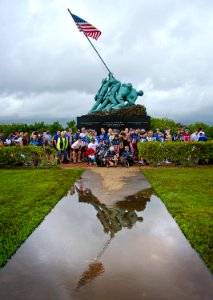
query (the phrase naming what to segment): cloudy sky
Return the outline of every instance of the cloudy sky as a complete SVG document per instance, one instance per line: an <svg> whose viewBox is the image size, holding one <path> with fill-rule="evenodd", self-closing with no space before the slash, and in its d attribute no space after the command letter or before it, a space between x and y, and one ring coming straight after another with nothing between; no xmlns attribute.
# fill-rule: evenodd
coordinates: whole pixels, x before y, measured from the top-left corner
<svg viewBox="0 0 213 300"><path fill-rule="evenodd" d="M136 103L145 105L150 116L157 117L166 117L186 124L201 121L209 124L213 122L213 0L207 0L110 0L106 1L90 0L0 0L0 122L21 121L38 121L71 120L88 112L94 103L94 96L99 89L102 78L107 77L107 71L84 36L78 30L67 10L68 7L75 14L86 20L102 31L100 38L92 41L115 77L123 83L131 82L136 89L144 90L144 96L139 98Z"/></svg>

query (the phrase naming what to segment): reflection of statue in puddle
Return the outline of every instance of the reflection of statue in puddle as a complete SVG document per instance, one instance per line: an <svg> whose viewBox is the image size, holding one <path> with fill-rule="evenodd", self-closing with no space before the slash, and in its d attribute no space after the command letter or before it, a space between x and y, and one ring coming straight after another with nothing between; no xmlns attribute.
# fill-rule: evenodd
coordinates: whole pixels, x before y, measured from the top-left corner
<svg viewBox="0 0 213 300"><path fill-rule="evenodd" d="M101 223L103 227L104 232L110 235L104 246L93 262L89 264L88 268L81 276L77 286L76 290L90 282L104 272L104 266L99 260L110 243L111 239L115 236L116 233L124 228L130 229L138 222L142 222L143 218L137 215L137 211L142 211L145 209L147 201L149 201L150 197L153 193L153 189L147 189L136 194L127 197L122 201L117 202L114 207L108 207L104 204L99 202L99 201L92 193L90 189L84 188L81 180L75 184L75 189L78 193L79 197L79 202L89 203L94 207L97 212L97 217Z"/></svg>
<svg viewBox="0 0 213 300"><path fill-rule="evenodd" d="M108 208L103 205L97 205L93 204L94 207L97 211L97 217L100 221L103 226L105 234L106 233L110 233L110 237L114 237L115 233L116 233L125 227L129 228L129 229L133 227L134 224L138 221L142 222L143 218L142 217L138 217L135 211L127 211L122 209L116 208Z"/></svg>
<svg viewBox="0 0 213 300"><path fill-rule="evenodd" d="M82 181L78 181L75 188L79 195L79 202L83 202L91 204L96 209L97 213L97 217L101 223L103 227L105 233L110 234L111 237L114 237L116 233L125 227L131 229L137 221L142 222L143 218L137 215L137 211L142 211L145 209L147 201L149 201L150 197L153 193L153 189L147 189L137 193L137 194L125 197L125 199L116 203L114 207L108 207L104 204L99 202L99 201L92 193L90 189L82 187Z"/></svg>

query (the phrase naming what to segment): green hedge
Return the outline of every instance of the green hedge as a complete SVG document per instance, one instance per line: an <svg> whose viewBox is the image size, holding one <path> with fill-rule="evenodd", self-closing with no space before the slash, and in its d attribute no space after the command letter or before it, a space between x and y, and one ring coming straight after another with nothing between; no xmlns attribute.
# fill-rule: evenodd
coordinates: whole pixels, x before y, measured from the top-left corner
<svg viewBox="0 0 213 300"><path fill-rule="evenodd" d="M10 146L6 147L1 147L0 150L0 168L5 168L17 166L30 167L34 167L45 168L52 167L57 165L57 160L56 151L52 148L48 147L28 146L23 147L17 146Z"/></svg>
<svg viewBox="0 0 213 300"><path fill-rule="evenodd" d="M186 166L192 166L198 164L208 164L212 163L213 155L213 142L202 143L204 142L162 142L164 143L156 142L140 142L136 145L138 146L139 157L141 157L149 163L155 165L164 163L168 161L175 164Z"/></svg>

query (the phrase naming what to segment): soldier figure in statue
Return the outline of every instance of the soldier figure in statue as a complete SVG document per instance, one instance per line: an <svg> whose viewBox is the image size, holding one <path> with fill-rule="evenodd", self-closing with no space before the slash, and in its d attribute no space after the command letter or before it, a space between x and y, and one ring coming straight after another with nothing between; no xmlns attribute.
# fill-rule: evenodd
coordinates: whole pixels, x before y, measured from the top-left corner
<svg viewBox="0 0 213 300"><path fill-rule="evenodd" d="M126 97L127 103L129 105L134 105L138 97L139 96L143 96L143 91L141 90L137 91L135 88L131 88L130 92L129 93Z"/></svg>
<svg viewBox="0 0 213 300"><path fill-rule="evenodd" d="M108 110L112 107L117 105L118 104L115 97L116 97L116 94L121 85L121 82L115 79L114 82L110 88L107 94L103 103L99 106L98 110Z"/></svg>
<svg viewBox="0 0 213 300"><path fill-rule="evenodd" d="M128 93L129 94L124 95L123 99L124 101L119 103L118 105L112 107L112 109L118 109L126 106L130 106L134 105L136 100L137 100L138 96L142 96L143 95L143 91L141 90L137 91L135 88L131 87L131 88Z"/></svg>
<svg viewBox="0 0 213 300"><path fill-rule="evenodd" d="M102 84L101 87L95 97L95 99L96 103L93 106L89 113L94 112L98 110L98 106L104 101L104 98L109 88L113 83L115 79L114 78L112 73L109 73L109 79L107 80L106 78L102 80Z"/></svg>
<svg viewBox="0 0 213 300"><path fill-rule="evenodd" d="M119 104L123 105L125 102L124 98L125 100L125 98L129 93L132 87L132 84L130 83L124 84L126 83L122 84L116 96L116 99Z"/></svg>

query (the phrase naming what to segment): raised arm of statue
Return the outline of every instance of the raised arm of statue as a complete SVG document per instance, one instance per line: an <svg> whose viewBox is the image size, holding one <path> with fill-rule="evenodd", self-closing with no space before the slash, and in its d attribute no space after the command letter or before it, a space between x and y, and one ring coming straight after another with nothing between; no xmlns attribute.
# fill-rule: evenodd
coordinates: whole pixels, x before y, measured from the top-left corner
<svg viewBox="0 0 213 300"><path fill-rule="evenodd" d="M109 76L109 80L113 80L111 79L116 80L113 75L114 74L110 72L108 76Z"/></svg>

